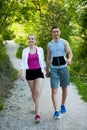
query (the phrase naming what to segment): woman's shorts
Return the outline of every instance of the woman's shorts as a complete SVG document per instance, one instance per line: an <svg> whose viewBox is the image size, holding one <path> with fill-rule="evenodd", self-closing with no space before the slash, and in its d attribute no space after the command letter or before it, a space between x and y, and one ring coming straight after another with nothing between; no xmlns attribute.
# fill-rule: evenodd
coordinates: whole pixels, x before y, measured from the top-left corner
<svg viewBox="0 0 87 130"><path fill-rule="evenodd" d="M67 67L63 67L65 68L51 68L50 74L51 86L53 88L57 88L60 82L60 86L63 87L67 87L69 84L69 72Z"/></svg>
<svg viewBox="0 0 87 130"><path fill-rule="evenodd" d="M42 73L41 68L34 70L26 69L26 80L34 80L38 78L44 78L44 74Z"/></svg>

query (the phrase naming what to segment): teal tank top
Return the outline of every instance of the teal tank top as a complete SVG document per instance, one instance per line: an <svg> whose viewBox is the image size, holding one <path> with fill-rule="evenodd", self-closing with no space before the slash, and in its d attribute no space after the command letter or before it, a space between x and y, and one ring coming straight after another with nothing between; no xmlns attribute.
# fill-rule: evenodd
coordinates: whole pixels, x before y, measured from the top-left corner
<svg viewBox="0 0 87 130"><path fill-rule="evenodd" d="M48 48L50 49L51 55L51 62L53 58L53 57L57 57L62 56L66 57L66 50L64 41L66 41L64 39L60 38L61 39L57 39L59 40L57 41L52 40L52 41L48 43ZM67 64L60 66L55 66L58 68L62 68L68 65L65 65ZM51 66L52 66L52 65L51 64Z"/></svg>

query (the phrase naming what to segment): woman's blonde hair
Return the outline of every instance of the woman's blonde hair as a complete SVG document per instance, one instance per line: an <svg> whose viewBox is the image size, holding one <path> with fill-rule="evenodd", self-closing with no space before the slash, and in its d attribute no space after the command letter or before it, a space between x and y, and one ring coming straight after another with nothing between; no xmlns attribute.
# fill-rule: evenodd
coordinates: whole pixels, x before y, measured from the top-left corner
<svg viewBox="0 0 87 130"><path fill-rule="evenodd" d="M28 37L29 39L29 36L34 36L36 40L36 36L33 34L29 34Z"/></svg>

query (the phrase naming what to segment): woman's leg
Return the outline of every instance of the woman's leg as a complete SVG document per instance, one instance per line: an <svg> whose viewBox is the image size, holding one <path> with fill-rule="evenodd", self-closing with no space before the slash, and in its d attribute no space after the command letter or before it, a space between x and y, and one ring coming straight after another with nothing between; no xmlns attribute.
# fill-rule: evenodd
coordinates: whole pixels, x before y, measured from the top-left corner
<svg viewBox="0 0 87 130"><path fill-rule="evenodd" d="M27 81L31 91L32 97L35 104L35 98L34 94L35 88L35 81L33 80L29 80Z"/></svg>
<svg viewBox="0 0 87 130"><path fill-rule="evenodd" d="M39 79L35 79L35 92L34 90L35 94L34 92L35 101L35 105L36 115L40 115L40 111L41 103L41 97L43 84L43 78L37 78Z"/></svg>

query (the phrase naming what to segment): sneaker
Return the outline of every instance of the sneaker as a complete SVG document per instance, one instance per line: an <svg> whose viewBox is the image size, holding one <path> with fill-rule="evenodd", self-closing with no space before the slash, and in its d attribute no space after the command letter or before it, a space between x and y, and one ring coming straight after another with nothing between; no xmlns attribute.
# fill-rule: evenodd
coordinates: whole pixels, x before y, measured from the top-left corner
<svg viewBox="0 0 87 130"><path fill-rule="evenodd" d="M66 111L66 109L64 105L61 105L61 113L65 113Z"/></svg>
<svg viewBox="0 0 87 130"><path fill-rule="evenodd" d="M54 116L52 116L56 119L59 119L60 118L60 114L59 111L55 111Z"/></svg>
<svg viewBox="0 0 87 130"><path fill-rule="evenodd" d="M36 115L35 117L35 121L36 123L40 123L40 115Z"/></svg>

